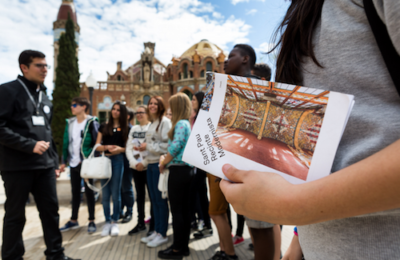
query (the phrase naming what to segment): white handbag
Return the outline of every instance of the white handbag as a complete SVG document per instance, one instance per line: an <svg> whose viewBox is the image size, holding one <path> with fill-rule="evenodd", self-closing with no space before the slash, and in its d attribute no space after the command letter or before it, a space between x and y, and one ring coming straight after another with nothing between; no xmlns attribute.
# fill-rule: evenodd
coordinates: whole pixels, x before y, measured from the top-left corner
<svg viewBox="0 0 400 260"><path fill-rule="evenodd" d="M168 183L169 173L169 169L164 169L163 173L160 173L158 185L158 189L160 190L162 194L162 198L165 199L168 197Z"/></svg>
<svg viewBox="0 0 400 260"><path fill-rule="evenodd" d="M85 158L82 163L81 170L80 174L82 178L84 178L89 188L93 190L98 192L107 185L110 180L112 176L112 172L111 161L108 157L105 156L103 152L101 157L94 157L95 150L101 144L96 144L88 158ZM87 179L108 179L108 181L99 189L88 182Z"/></svg>

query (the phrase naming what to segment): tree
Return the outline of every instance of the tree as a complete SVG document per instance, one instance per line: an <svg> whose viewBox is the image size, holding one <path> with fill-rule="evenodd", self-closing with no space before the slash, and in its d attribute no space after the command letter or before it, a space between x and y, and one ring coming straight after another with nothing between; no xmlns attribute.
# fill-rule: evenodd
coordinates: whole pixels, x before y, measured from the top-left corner
<svg viewBox="0 0 400 260"><path fill-rule="evenodd" d="M78 65L78 59L76 54L77 50L77 45L75 41L75 33L74 24L69 15L66 24L66 31L61 36L59 40L59 54L57 59L58 65L56 69L56 78L55 87L53 91L53 107L54 109L53 114L52 127L53 137L56 144L59 155L63 154L62 153L63 136L66 123L65 119L66 119L72 116L70 106L72 98L79 96L80 93L79 80L80 75Z"/></svg>

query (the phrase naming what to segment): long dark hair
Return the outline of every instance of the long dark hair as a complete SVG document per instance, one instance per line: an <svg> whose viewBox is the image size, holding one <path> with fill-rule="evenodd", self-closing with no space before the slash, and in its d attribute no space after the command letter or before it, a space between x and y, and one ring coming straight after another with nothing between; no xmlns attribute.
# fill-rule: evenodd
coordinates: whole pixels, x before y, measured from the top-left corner
<svg viewBox="0 0 400 260"><path fill-rule="evenodd" d="M312 40L315 29L320 21L324 0L292 0L287 12L283 20L275 32L273 38L275 43L278 35L280 33L280 38L273 49L269 53L279 47L280 51L277 60L276 76L275 81L280 82L298 85L303 85L303 79L300 70L302 61L306 57L310 57L316 65L322 68L322 66L315 57Z"/></svg>
<svg viewBox="0 0 400 260"><path fill-rule="evenodd" d="M147 104L150 104L150 102L153 98L154 99L157 101L158 106L157 115L157 119L159 119L159 121L158 125L156 129L156 131L157 133L162 120L162 118L165 112L165 107L164 102L162 98L163 97L158 96L154 96L149 99L149 103ZM153 122L153 118L150 114L150 112L148 108L147 111L148 117L151 122Z"/></svg>
<svg viewBox="0 0 400 260"><path fill-rule="evenodd" d="M120 109L119 123L121 130L124 143L127 141L129 132L128 128L128 124L127 117L128 115L126 106L119 101L116 101L113 105L111 109L111 112L115 105L119 105ZM103 130L103 135L108 135L113 136L114 119L111 115Z"/></svg>
<svg viewBox="0 0 400 260"><path fill-rule="evenodd" d="M205 95L204 92L200 91L194 94L195 98L196 97L198 104L198 108L196 108L197 110L196 115L194 119L196 120L199 113L200 108Z"/></svg>

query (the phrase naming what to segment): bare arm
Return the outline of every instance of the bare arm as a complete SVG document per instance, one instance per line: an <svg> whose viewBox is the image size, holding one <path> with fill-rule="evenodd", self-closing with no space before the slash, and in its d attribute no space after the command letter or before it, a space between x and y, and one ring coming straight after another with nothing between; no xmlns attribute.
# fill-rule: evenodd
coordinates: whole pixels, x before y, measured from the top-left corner
<svg viewBox="0 0 400 260"><path fill-rule="evenodd" d="M309 183L297 185L290 184L282 177L273 173L263 173L255 171L241 171L227 165L223 167L224 174L231 180L235 182L222 181L220 185L223 192L238 214L243 214L254 219L266 221L271 223L303 225L344 218L375 212L392 209L400 207L400 191L399 187L400 181L400 161L399 156L400 144L399 140L377 153L359 162L326 177Z"/></svg>

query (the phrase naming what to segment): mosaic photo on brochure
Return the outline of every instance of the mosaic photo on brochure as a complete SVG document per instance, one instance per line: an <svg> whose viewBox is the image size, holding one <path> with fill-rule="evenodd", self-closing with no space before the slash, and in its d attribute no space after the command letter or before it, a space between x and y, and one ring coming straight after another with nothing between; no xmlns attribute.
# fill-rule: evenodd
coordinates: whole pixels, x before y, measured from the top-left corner
<svg viewBox="0 0 400 260"><path fill-rule="evenodd" d="M215 81L215 74L213 73L206 73L207 81L206 89L203 101L201 107L201 109L205 111L209 111L214 93Z"/></svg>
<svg viewBox="0 0 400 260"><path fill-rule="evenodd" d="M329 98L329 91L315 89L292 85L264 81L252 78L246 78L228 75L227 88L226 94L218 125L217 134L224 150L228 151L302 180L306 180L320 132Z"/></svg>

